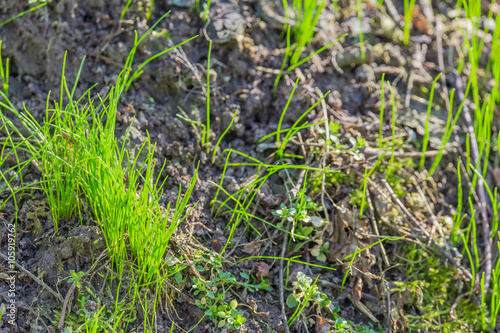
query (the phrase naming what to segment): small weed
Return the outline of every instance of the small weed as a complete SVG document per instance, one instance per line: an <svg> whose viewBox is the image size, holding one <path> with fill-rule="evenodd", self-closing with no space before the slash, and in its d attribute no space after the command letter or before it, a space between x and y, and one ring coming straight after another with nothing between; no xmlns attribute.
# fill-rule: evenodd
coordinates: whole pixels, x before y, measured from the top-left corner
<svg viewBox="0 0 500 333"><path fill-rule="evenodd" d="M204 23L207 23L209 16L211 0L207 0L205 4L204 2L203 5L204 6L200 6L200 0L195 0L195 8L197 13L200 14L204 21ZM201 7L203 7L203 11L202 12L202 8Z"/></svg>
<svg viewBox="0 0 500 333"><path fill-rule="evenodd" d="M316 279L313 284L313 280L302 272L297 273L297 280L292 283L293 287L293 293L289 294L286 301L287 306L291 308L296 308L294 314L288 319L288 325L291 326L307 306L316 305L318 313L322 309L329 306L331 302L327 296L321 292L316 284L319 276Z"/></svg>
<svg viewBox="0 0 500 333"><path fill-rule="evenodd" d="M259 284L250 283L251 279L257 280L246 273L240 273L240 279L237 279L232 273L222 270L223 258L212 254L208 256L200 255L196 260L196 269L201 273L208 271L210 272L210 279L208 283L196 277L192 278L193 283L192 287L194 296L197 296L196 304L200 309L205 310L205 315L209 317L219 328L226 327L229 329L238 329L245 323L247 319L243 317L244 313L237 310L238 302L234 299L227 301L229 291L236 286L242 287L251 292L258 290L271 290L268 280L262 278Z"/></svg>
<svg viewBox="0 0 500 333"><path fill-rule="evenodd" d="M362 22L361 17L362 8L363 0L357 0L355 6L357 14L357 17L359 25L359 40L361 53L361 57L364 63L365 59L365 51L364 38Z"/></svg>
<svg viewBox="0 0 500 333"><path fill-rule="evenodd" d="M373 323L369 323L369 326L362 325L358 325L354 324L351 320L347 320L343 318L339 315L341 308L338 306L332 310L332 318L334 322L333 328L332 332L343 333L373 333L377 332L373 327ZM379 332L385 331L383 327L379 322L378 327Z"/></svg>
<svg viewBox="0 0 500 333"><path fill-rule="evenodd" d="M282 130L282 125L284 117L291 102L300 79L297 79L287 102L281 114L277 130L263 137L260 141L260 143L271 137L276 136L277 156L282 161L283 157L287 157L304 158L299 155L293 155L284 153L286 147L289 142L300 130L319 125L325 121L325 120L310 124L307 122L302 123L304 118L322 102L327 96L330 93L328 92L324 95L305 112L295 121L291 128ZM285 137L282 140L281 135L285 133Z"/></svg>
<svg viewBox="0 0 500 333"><path fill-rule="evenodd" d="M72 283L74 282L76 286L76 288L80 289L81 287L81 279L84 273L83 271L77 272L76 272L73 270L70 271L71 276L68 280L68 283Z"/></svg>
<svg viewBox="0 0 500 333"><path fill-rule="evenodd" d="M205 310L205 313L219 328L226 327L230 329L236 328L237 329L241 327L241 325L245 323L247 319L243 317L244 312L237 311L238 302L234 299L228 304L225 299L227 290L225 288L226 277L218 277L211 281L211 283L207 284L194 277L193 280L194 283L192 288L196 290L192 293L200 298L196 301L196 305L201 309Z"/></svg>
<svg viewBox="0 0 500 333"><path fill-rule="evenodd" d="M310 43L313 34L320 16L327 2L328 1L310 0L293 0L293 9L295 16L296 25L293 27L296 43L293 50L289 50L290 54L290 64L293 65L297 63L304 47ZM284 0L285 4L286 0Z"/></svg>
<svg viewBox="0 0 500 333"><path fill-rule="evenodd" d="M281 222L277 224L277 228L284 228L285 224L292 223L291 234L294 241L296 237L302 241L297 243L293 250L295 252L300 250L304 245L313 240L318 238L318 234L312 234L316 226L319 228L323 223L321 218L319 218L314 214L320 210L317 203L314 203L311 198L306 195L305 194L303 189L298 191L297 196L290 199L291 203L291 207L288 207L282 202L280 209L272 212L272 214L281 218ZM313 224L307 227L306 224Z"/></svg>
<svg viewBox="0 0 500 333"><path fill-rule="evenodd" d="M64 333L79 332L92 333L116 331L120 328L124 316L127 311L133 312L132 308L127 309L123 308L124 302L116 302L114 311L109 310L100 298L95 296L94 292L88 287L84 288L86 292L82 292L82 279L83 272L76 273L71 271L71 277L67 283L76 283L78 295L76 299L76 306L72 308L77 310L67 313L65 320L65 326ZM59 318L61 313L57 313Z"/></svg>

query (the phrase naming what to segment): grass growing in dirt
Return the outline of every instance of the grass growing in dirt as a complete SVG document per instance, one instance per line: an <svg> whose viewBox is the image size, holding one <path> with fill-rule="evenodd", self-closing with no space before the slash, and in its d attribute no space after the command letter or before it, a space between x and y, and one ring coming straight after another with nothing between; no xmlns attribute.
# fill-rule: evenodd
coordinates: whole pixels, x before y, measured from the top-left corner
<svg viewBox="0 0 500 333"><path fill-rule="evenodd" d="M20 113L7 98L8 76L8 62L1 72L4 85L0 95L4 98L0 105L18 119L24 128L20 129L2 112L2 127L8 134L8 140L13 133L23 141L15 146L11 140L4 143L4 148L10 148L9 154L16 154L22 150L30 154L29 160L15 166L21 170L29 161L39 166L43 178L39 183L48 200L57 234L61 220L81 215L82 210L91 211L104 235L110 258L120 278L125 274L126 265L132 265L134 281L144 286L151 285L156 292L167 276L165 256L174 232L194 207L187 208L197 177L196 172L185 189L180 188L176 202L163 207L160 202L164 192L158 178L154 179L155 163L154 159L155 146L147 138L134 160L125 148L125 140L121 144L115 135L116 114L121 95L140 74L141 69L149 60L142 64L133 73L132 64L136 48L154 26L145 35L138 39L127 59L125 66L107 96L91 98L91 89L76 100L74 94L84 62L80 66L74 85L69 87L65 77L64 59L59 101L55 101L53 107L49 107L50 96L47 97L46 117L41 125L28 113ZM86 331L100 331L97 326L104 305L88 324L85 320ZM76 277L72 278L80 290L78 279L83 271ZM142 162L138 160L144 150L145 158ZM114 317L118 315L119 308L115 307ZM23 136L22 131L30 133L28 137ZM165 51L150 58L154 59Z"/></svg>
<svg viewBox="0 0 500 333"><path fill-rule="evenodd" d="M240 135L233 129L239 120L254 121L243 109L234 111L215 137L221 101L252 98L252 90L225 91L232 76L217 74L225 69L223 42L207 40L206 77L194 88L203 88L204 122L175 105L193 137L194 155L179 153L174 162L156 160L160 154L148 134L135 155L125 147L135 120L127 126L123 137L117 138L118 109L126 91L141 91L140 79L157 58L193 40L196 36L147 57L139 65L133 63L140 44L157 27L158 21L140 38L136 32L133 45L119 75L103 97L91 88L76 97L78 82L85 72L85 57L77 70L75 82L67 82L65 54L57 100L48 94L43 121L16 107L11 93L9 59L0 61L2 149L0 154L2 193L8 193L2 209L12 201L16 223L26 199L42 193L50 208L53 226L51 241L76 227L70 224L97 225L106 245L103 254L92 253L90 268L67 272L57 283L27 274L63 302L50 316L51 326L65 332L155 331L186 332L208 329L219 332L262 330L284 332L478 331L493 332L499 328L500 288L498 171L500 154L497 114L500 100L500 23L497 4L485 7L480 0L458 1L452 19L437 13L459 28L462 44L449 55L447 66L437 60L444 52L436 32L447 34L444 40L452 46L452 32L423 27L419 9L442 10L418 1L406 0L395 9L392 1L356 1L352 4L315 1L281 1L285 16L281 54L282 64L261 79L279 96L282 107L255 127L250 126ZM334 10L360 28L355 39L338 26L338 39L316 50L310 46L324 12ZM195 2L193 10L203 28L226 26L217 16L217 1ZM160 179L167 168L190 163L190 174L170 193L166 193L168 179ZM369 15L387 16L390 35L376 27L363 30ZM412 61L393 66L392 52L400 48ZM24 181L28 167L36 169L40 181ZM132 0L121 7L120 22L133 10ZM337 91L339 84L353 89L347 100ZM392 42L380 55L374 40ZM406 120L403 110L416 119L420 108L421 125ZM339 67L340 56L351 55L348 66ZM233 37L241 53L245 36ZM185 223L198 209L203 211L192 224ZM103 284L100 292L93 284L97 275ZM195 235L193 225L201 225L204 231ZM144 15L154 15L153 1ZM311 71L297 69L311 61ZM435 137L436 122L444 130ZM62 280L66 298L59 294ZM403 40L395 37L402 27ZM251 144L240 146L250 135ZM340 42L334 53L326 52ZM328 85L311 86L326 80ZM251 55L259 48L248 48ZM0 323L5 310L0 308Z"/></svg>

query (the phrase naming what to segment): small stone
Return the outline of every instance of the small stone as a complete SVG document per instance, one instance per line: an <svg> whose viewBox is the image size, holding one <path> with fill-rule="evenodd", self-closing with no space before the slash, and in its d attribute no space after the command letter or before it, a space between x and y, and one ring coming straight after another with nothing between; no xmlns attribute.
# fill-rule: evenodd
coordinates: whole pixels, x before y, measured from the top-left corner
<svg viewBox="0 0 500 333"><path fill-rule="evenodd" d="M256 262L253 268L253 275L257 277L258 279L262 279L264 277L268 276L269 272L269 266L267 263L263 262Z"/></svg>
<svg viewBox="0 0 500 333"><path fill-rule="evenodd" d="M211 244L212 249L218 253L220 253L223 247L223 245L219 240L215 239L214 238Z"/></svg>
<svg viewBox="0 0 500 333"><path fill-rule="evenodd" d="M71 243L71 242L66 241L61 245L60 254L61 252L61 257L62 259L66 259L70 258L73 254L73 247Z"/></svg>
<svg viewBox="0 0 500 333"><path fill-rule="evenodd" d="M355 73L357 81L365 83L368 82L374 82L375 80L375 75L373 70L371 66L367 64L364 64L357 68Z"/></svg>

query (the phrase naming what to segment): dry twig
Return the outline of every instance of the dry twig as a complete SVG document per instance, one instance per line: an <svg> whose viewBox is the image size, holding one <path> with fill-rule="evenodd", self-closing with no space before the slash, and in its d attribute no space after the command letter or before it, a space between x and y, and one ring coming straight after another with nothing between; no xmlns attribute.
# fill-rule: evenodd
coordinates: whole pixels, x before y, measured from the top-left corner
<svg viewBox="0 0 500 333"><path fill-rule="evenodd" d="M41 280L34 275L19 264L18 263L14 261L15 266L21 270L29 276L36 282L41 286L48 291L62 303L64 302L64 301L61 295L56 292ZM9 261L8 257L6 256L2 253L0 253L0 257L5 260Z"/></svg>
<svg viewBox="0 0 500 333"><path fill-rule="evenodd" d="M464 273L467 278L472 279L472 275L466 268L461 265L447 252L442 248L432 239L430 234L421 224L409 211L404 205L397 197L389 183L384 179L382 179L382 182L391 196L393 202L397 204L397 205L408 217L411 224L421 230L424 235L429 238L432 244L438 251L440 253L454 265L458 268Z"/></svg>
<svg viewBox="0 0 500 333"><path fill-rule="evenodd" d="M58 328L60 331L62 333L64 332L64 322L66 309L70 298L76 288L76 282L77 281L73 282L70 288L67 293L63 303L63 306L61 312L60 320L58 326Z"/></svg>

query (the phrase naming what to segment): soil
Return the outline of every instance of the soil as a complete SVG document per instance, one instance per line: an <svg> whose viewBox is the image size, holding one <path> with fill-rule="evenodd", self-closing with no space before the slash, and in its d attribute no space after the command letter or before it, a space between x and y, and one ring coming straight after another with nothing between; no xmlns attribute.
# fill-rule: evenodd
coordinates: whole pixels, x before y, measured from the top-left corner
<svg viewBox="0 0 500 333"><path fill-rule="evenodd" d="M63 59L66 55L66 78L72 85L84 56L85 60L75 95L79 96L96 83L94 91L104 96L117 77L134 42L134 30L140 36L167 11L171 11L139 48L135 60L138 65L152 55L196 35L195 39L149 63L122 99L118 117L119 137L133 121L129 144L132 152L144 142L146 133L157 143L156 157L160 163L166 162L165 204L175 199L179 184L187 184L199 161L199 179L191 201L198 203L186 222L193 225L194 235L204 247L218 251L228 238L227 216L212 217L210 203L216 190L211 182L219 183L225 158L221 151L231 148L261 160L272 161L273 146L258 142L262 137L276 130L296 77L301 80L284 119L284 127L289 126L318 99L318 95L331 91L325 103L330 121L341 124L342 141L359 135L374 143L378 133L382 72L392 83L399 113L397 134L404 138L406 147L413 147L413 141L422 137L427 105L419 98L411 98L429 85L439 72L434 20L421 14L416 17L410 45L405 47L401 41L402 31L392 17L368 1L361 12L362 24L358 22L354 1L340 0L336 9L329 3L318 24L319 28L307 52L318 49L346 33L348 37L282 78L273 96L274 72L282 66L286 42L281 38L284 16L280 0L212 1L209 21L205 23L195 9L194 1L184 0L134 1L122 20L123 1L113 0L54 1L1 27L2 57L10 59L10 99L19 110L25 108L37 119L43 119L48 93L51 100L58 100ZM0 216L0 251L7 254L7 224L14 222L14 211L19 211L16 262L64 298L72 285L66 281L72 271L89 271L106 248L102 233L89 216L62 221L59 233L55 234L47 202L39 190L22 198L17 208L10 201ZM328 186L331 199L326 208L335 223L325 265L337 266L337 272L310 268L312 275L322 274L324 291L341 306L340 315L358 324L368 324L371 320L354 306L351 296L335 288L341 283L345 270L336 260L353 253L353 248L374 242L357 234L356 229L372 229L368 220L353 222L349 194L360 185L357 181ZM27 274L18 270L16 289L17 320L14 326L2 320L1 332L56 332L62 303ZM246 332L284 332L285 326L279 301L278 260L242 261L228 268L235 274L246 271L269 278L274 291L250 293L246 296ZM208 38L213 40L210 75L212 143L218 139L237 111L233 126L222 141L213 164L200 145L193 126L176 116L182 114L205 123ZM203 311L176 295L170 304L177 312L157 311L157 332L168 332L173 318L186 331L203 318ZM240 245L227 257L230 262L252 255L280 256L282 235L266 246L265 238L258 242L241 227L237 229L235 239ZM274 175L261 190L259 213L267 217L286 199L283 175ZM384 300L373 288L380 283L365 276L361 287L366 296L362 298L377 320L387 328ZM454 204L456 195L453 184L444 177L447 171L440 168L433 206L447 214L451 213L443 203ZM250 167L234 167L226 173L225 185L232 193L257 171ZM446 112L441 100L435 102L442 115L433 112L430 150L438 149ZM117 289L105 290L102 276L95 274L83 280L96 294L112 303ZM28 8L23 1L0 0L0 22ZM382 272L374 262L381 249L376 246L359 260L357 268L376 275ZM450 18L443 33L447 43L444 53L445 60L459 38ZM0 278L0 304L9 302L6 262L0 259L2 270ZM360 162L352 158L332 155L327 158L333 168ZM217 332L222 331L205 317L193 332ZM448 6L443 2L432 3L428 9L447 18ZM323 119L322 108L317 106L305 119L310 122ZM139 313L137 320L131 322L127 330L140 332L144 327ZM385 103L386 133L390 136L391 103ZM385 277L390 281L404 280L404 273L394 270ZM291 264L291 276L307 269L302 264ZM288 153L301 154L304 146L289 145ZM402 315L389 325L401 329L405 323ZM305 249L302 260L319 263ZM312 315L310 329L323 332ZM365 41L363 58L359 43L360 28ZM33 180L41 178L34 168L26 173ZM389 210L380 203L375 203L381 216ZM313 137L314 132L302 131L303 141ZM358 277L352 276L347 283L352 290ZM441 164L454 160L453 149ZM395 1L398 12L403 14L402 1ZM292 332L304 331L304 327L293 326ZM349 177L358 178L355 172L347 171ZM151 18L144 19L152 5ZM408 86L410 74L413 78L413 87ZM391 97L386 85L386 102ZM298 179L300 174L291 172L292 178ZM388 251L396 251L389 244Z"/></svg>

